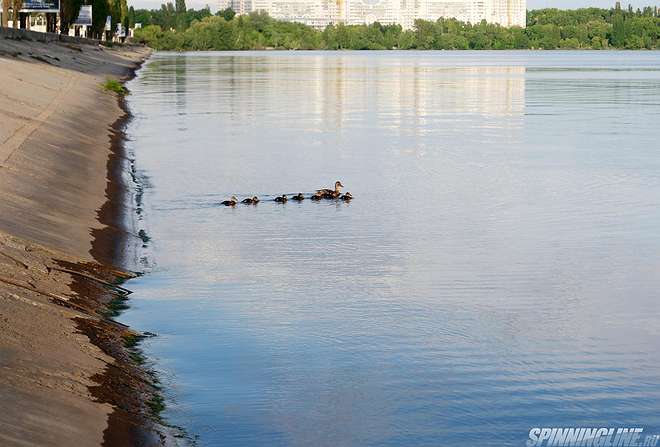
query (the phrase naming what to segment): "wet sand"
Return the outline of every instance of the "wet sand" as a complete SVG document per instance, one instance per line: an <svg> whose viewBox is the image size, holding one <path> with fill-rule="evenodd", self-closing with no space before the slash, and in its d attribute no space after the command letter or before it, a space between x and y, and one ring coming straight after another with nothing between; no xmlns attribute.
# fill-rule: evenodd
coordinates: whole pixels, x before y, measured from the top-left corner
<svg viewBox="0 0 660 447"><path fill-rule="evenodd" d="M93 45L31 42L26 40L10 40L0 36L0 369L0 393L4 409L0 416L0 444L4 446L83 446L104 445L119 446L160 445L168 442L147 403L158 393L153 378L139 366L139 358L126 347L136 333L106 317L110 308L126 300L125 292L114 285L130 277L136 265L136 252L139 242L132 227L131 187L127 161L121 143L121 131L126 115L117 96L100 87L107 77L122 79L130 77L150 52L142 47L101 48Z"/></svg>

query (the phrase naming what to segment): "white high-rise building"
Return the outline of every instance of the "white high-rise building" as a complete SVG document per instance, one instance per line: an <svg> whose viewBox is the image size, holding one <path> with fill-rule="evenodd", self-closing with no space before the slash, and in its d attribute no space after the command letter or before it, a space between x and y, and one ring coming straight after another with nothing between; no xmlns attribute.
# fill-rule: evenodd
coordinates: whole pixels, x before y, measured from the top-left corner
<svg viewBox="0 0 660 447"><path fill-rule="evenodd" d="M230 7L236 14L240 15L247 14L250 12L263 9L270 13L269 9L259 8L253 8L253 4L252 0L230 0Z"/></svg>
<svg viewBox="0 0 660 447"><path fill-rule="evenodd" d="M478 23L484 20L490 23L496 23L506 27L515 26L526 27L526 0L231 0L232 8L239 14L261 10L265 11L271 16L278 19L304 23L321 29L331 23L341 23L352 25L377 22L384 24L400 23L406 29L413 27L415 18L434 21L441 17L454 18L465 22Z"/></svg>
<svg viewBox="0 0 660 447"><path fill-rule="evenodd" d="M322 28L331 23L338 23L337 0L237 0L240 1L251 1L251 11L266 11L271 17L282 20L303 23L318 28Z"/></svg>
<svg viewBox="0 0 660 447"><path fill-rule="evenodd" d="M492 23L507 24L506 26L515 26L526 27L526 0L492 0L485 3L485 20Z"/></svg>

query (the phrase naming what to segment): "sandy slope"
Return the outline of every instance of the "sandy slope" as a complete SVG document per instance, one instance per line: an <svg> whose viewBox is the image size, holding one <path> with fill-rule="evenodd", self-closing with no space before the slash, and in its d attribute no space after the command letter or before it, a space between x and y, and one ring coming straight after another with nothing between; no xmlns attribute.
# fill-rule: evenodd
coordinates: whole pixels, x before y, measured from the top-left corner
<svg viewBox="0 0 660 447"><path fill-rule="evenodd" d="M0 203L0 229L82 257L88 256L92 244L88 229L100 227L96 213L105 201L107 161L110 152L111 126L122 114L115 96L102 91L100 85L107 76L118 77L126 75L135 62L145 55L145 50L102 50L97 47L30 43L0 39L0 189L3 199Z"/></svg>
<svg viewBox="0 0 660 447"><path fill-rule="evenodd" d="M94 297L79 285L81 281L97 282L61 271L59 259L73 264L94 261L91 253L94 237L104 226L99 220L99 211L107 201L109 159L111 155L112 124L123 114L115 96L99 87L107 76L124 77L148 54L144 48L107 49L91 46L6 40L0 36L0 397L3 409L0 413L0 446L95 446L110 438L107 429L114 399L92 397L91 388L111 366L120 364L107 347L93 345L82 327L108 326L98 315L98 310L113 294L99 287ZM104 276L90 267L93 276ZM106 271L103 279L114 279Z"/></svg>

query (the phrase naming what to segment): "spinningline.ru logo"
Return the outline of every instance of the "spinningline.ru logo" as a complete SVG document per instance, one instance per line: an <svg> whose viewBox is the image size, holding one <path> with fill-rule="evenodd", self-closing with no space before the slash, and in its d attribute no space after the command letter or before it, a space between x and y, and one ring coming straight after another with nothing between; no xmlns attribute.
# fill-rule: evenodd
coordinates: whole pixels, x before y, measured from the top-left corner
<svg viewBox="0 0 660 447"><path fill-rule="evenodd" d="M527 447L657 447L660 440L660 435L643 435L643 428L626 428L622 427L616 428L586 428L582 427L560 428L549 428L531 428L529 434L529 438L526 443Z"/></svg>

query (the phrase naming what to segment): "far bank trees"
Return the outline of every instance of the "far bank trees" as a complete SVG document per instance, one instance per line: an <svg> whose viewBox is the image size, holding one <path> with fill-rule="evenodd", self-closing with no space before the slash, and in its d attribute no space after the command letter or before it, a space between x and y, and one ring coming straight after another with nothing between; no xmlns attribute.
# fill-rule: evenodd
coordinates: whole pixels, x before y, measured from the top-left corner
<svg viewBox="0 0 660 447"><path fill-rule="evenodd" d="M600 49L614 48L637 49L660 49L660 19L657 7L649 7L637 10L616 8L609 9L589 8L574 10L545 9L528 11L527 28L507 28L484 22L473 24L442 18L435 21L417 20L412 30L404 30L398 25L382 25L377 22L369 25L330 25L321 31L302 24L276 20L261 12L238 16L231 10L223 10L212 16L208 8L197 10L180 8L168 3L159 10L135 10L136 22L143 24L143 28L136 31L136 39L156 49L169 50L241 50L274 48L279 49L335 49L372 50L395 49L449 50L564 49Z"/></svg>

